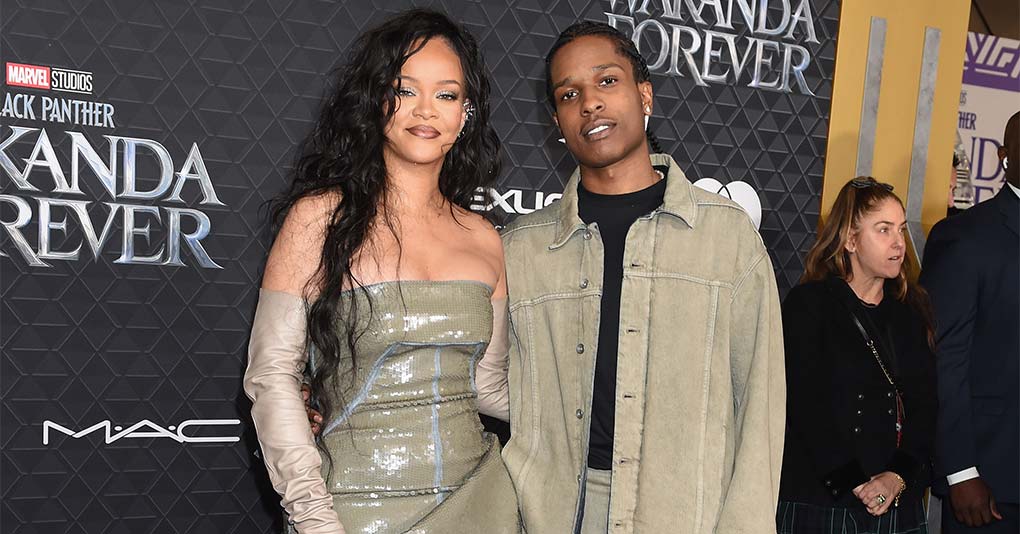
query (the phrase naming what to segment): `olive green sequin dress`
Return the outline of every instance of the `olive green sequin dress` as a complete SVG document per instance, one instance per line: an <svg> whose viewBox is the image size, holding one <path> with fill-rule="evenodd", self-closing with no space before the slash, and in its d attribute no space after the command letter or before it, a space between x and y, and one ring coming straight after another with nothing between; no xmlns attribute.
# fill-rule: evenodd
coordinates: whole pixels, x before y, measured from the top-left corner
<svg viewBox="0 0 1020 534"><path fill-rule="evenodd" d="M474 281L404 281L375 284L344 293L344 306L353 298L358 299L358 315L364 318L355 331L363 333L357 341L357 367L354 373L345 373L334 401L338 414L323 426L322 439L330 458L323 458L323 475L340 520L348 534L393 533L469 533L516 534L520 532L516 496L500 455L500 446L495 436L484 432L479 420L474 378L475 366L489 342L492 331L491 287Z"/></svg>

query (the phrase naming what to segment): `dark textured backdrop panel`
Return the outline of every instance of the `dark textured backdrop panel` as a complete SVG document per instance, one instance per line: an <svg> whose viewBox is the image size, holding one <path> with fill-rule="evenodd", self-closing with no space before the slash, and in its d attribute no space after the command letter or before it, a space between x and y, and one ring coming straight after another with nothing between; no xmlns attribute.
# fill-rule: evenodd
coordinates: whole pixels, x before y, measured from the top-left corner
<svg viewBox="0 0 1020 534"><path fill-rule="evenodd" d="M108 135L152 140L164 146L177 172L197 145L221 205L204 203L194 180L183 187L182 202L112 198L90 170L81 172L81 194L55 192L52 171L38 165L26 178L38 191L20 190L8 172L0 171L0 195L22 199L31 210L31 221L21 229L32 250L38 251L40 198L82 200L99 233L113 202L158 209L160 220L141 212L137 228L150 224L150 241L134 235L137 256L156 253L167 234L169 208L195 209L207 215L212 230L202 242L220 269L202 268L189 250L182 251L183 267L115 263L122 253L123 219L116 217L97 260L83 247L77 260L47 260L49 267L30 266L7 232L0 231L0 291L0 397L0 533L258 533L279 530L278 498L269 487L260 460L251 454L255 444L240 383L249 328L268 241L260 207L284 185L294 146L309 127L327 73L339 64L350 41L365 28L408 5L429 5L451 12L478 36L495 80L493 112L508 163L499 188L514 211L531 210L560 189L575 163L559 142L544 101L543 57L559 30L580 19L607 21L607 12L627 14L627 0L409 1L340 2L265 0L224 2L109 0L5 0L0 3L0 61L93 72L92 95L5 86L2 94L46 96L112 104L114 129L0 117L0 142L9 138L15 126L45 130L66 179L70 174L70 131L81 132L105 161ZM728 85L697 86L689 79L655 74L656 106L651 128L692 178L748 181L759 193L764 210L761 232L771 252L783 292L797 279L817 221L839 6L835 0L812 1L819 43L806 45L814 56L806 77L816 97ZM78 432L105 421L125 429L136 423L155 437L122 436L106 443L104 427L76 438L51 430L49 444L42 444L44 420ZM57 207L51 220L67 220L66 232L51 228L53 251L72 251L84 236L71 210ZM174 426L193 420L243 420L235 426L191 426L186 435L240 437L237 443L179 443ZM24 171L40 135L32 131L4 149L17 171ZM138 189L153 189L157 165L149 152L138 150ZM11 222L17 215L14 201L0 202L0 221ZM661 2L650 2L653 18L662 12ZM181 230L194 231L194 220L187 219Z"/></svg>

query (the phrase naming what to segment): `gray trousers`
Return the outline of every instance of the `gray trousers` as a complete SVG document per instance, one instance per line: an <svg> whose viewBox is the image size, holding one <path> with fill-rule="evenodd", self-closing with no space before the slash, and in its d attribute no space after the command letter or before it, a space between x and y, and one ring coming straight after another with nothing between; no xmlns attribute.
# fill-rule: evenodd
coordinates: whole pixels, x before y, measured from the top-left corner
<svg viewBox="0 0 1020 534"><path fill-rule="evenodd" d="M608 530L608 519L612 470L602 470L587 468L584 509L580 532L582 534L606 534Z"/></svg>

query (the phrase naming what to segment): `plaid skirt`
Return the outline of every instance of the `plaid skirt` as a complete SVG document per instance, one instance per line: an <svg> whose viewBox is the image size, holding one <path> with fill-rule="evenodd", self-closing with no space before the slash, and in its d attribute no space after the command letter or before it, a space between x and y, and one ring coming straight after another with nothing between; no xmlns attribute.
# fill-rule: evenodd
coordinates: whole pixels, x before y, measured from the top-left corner
<svg viewBox="0 0 1020 534"><path fill-rule="evenodd" d="M873 516L863 509L824 507L810 504L785 501L779 501L776 518L778 534L927 534L926 515L922 504L919 500L914 503L903 502L900 507L890 507L888 512L878 517Z"/></svg>

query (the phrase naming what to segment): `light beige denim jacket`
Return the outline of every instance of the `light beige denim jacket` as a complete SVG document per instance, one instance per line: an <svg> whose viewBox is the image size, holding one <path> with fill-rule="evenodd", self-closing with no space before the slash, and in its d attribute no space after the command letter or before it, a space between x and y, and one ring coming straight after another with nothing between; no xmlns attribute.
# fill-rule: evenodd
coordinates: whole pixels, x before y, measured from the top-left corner
<svg viewBox="0 0 1020 534"><path fill-rule="evenodd" d="M780 305L771 262L761 239L745 212L736 203L693 186L669 156L651 155L653 164L670 166L663 205L635 222L627 234L621 302L615 433L609 526L611 533L685 533L753 534L774 533L785 424L785 380ZM573 173L560 202L515 220L503 233L511 318L509 377L512 438L502 453L518 495L525 527L529 534L565 534L578 529L585 475L603 272L603 248L597 225L585 225L577 215L578 172Z"/></svg>

